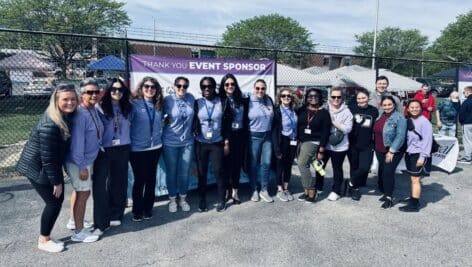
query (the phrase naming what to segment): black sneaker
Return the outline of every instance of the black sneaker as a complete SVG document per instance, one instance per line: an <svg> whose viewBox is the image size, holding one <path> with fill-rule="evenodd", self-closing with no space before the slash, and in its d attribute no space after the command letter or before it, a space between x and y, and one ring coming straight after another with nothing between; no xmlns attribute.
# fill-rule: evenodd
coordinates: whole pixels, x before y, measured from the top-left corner
<svg viewBox="0 0 472 267"><path fill-rule="evenodd" d="M400 207L399 208L400 211L405 212L418 212L419 210L419 206L420 206L418 201L416 202L410 199L410 200L407 205Z"/></svg>
<svg viewBox="0 0 472 267"><path fill-rule="evenodd" d="M148 220L152 218L153 216L152 212L148 212L144 213L143 219L146 220Z"/></svg>
<svg viewBox="0 0 472 267"><path fill-rule="evenodd" d="M306 198L304 200L305 202L310 203L315 203L316 201L316 197L312 197L306 196Z"/></svg>
<svg viewBox="0 0 472 267"><path fill-rule="evenodd" d="M391 199L387 197L386 198L384 202L381 206L381 208L385 209L389 209L389 208L393 207L393 203L392 199Z"/></svg>
<svg viewBox="0 0 472 267"><path fill-rule="evenodd" d="M219 202L217 205L216 210L217 212L221 212L225 210L226 209L226 205L225 202Z"/></svg>
<svg viewBox="0 0 472 267"><path fill-rule="evenodd" d="M299 200L297 201L301 201L304 202L308 196L303 193L300 195L299 195L297 199Z"/></svg>
<svg viewBox="0 0 472 267"><path fill-rule="evenodd" d="M198 212L204 212L208 211L207 205L206 203L206 199L202 199L204 198L200 199L199 206L198 210L200 211Z"/></svg>
<svg viewBox="0 0 472 267"><path fill-rule="evenodd" d="M383 202L387 199L386 195L383 195L382 197L378 199L378 201Z"/></svg>
<svg viewBox="0 0 472 267"><path fill-rule="evenodd" d="M133 214L132 220L136 222L141 222L143 220L143 216L141 215Z"/></svg>
<svg viewBox="0 0 472 267"><path fill-rule="evenodd" d="M351 188L351 192L350 193L352 200L359 201L361 198L361 192L359 188Z"/></svg>

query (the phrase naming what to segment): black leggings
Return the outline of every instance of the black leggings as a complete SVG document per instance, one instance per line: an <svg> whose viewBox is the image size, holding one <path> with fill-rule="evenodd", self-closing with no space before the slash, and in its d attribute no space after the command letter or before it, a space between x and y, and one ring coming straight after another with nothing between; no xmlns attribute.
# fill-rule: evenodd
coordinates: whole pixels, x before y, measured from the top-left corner
<svg viewBox="0 0 472 267"><path fill-rule="evenodd" d="M281 136L280 152L282 153L282 158L276 160L276 169L277 185L282 186L283 188L284 183L289 183L291 178L293 161L295 157L296 151L297 146L291 146L290 143L291 139L285 136Z"/></svg>
<svg viewBox="0 0 472 267"><path fill-rule="evenodd" d="M350 165L350 181L354 188L358 188L361 186L365 186L373 159L373 149L361 149L351 146L348 152L348 157Z"/></svg>
<svg viewBox="0 0 472 267"><path fill-rule="evenodd" d="M247 138L244 134L244 130L240 130L236 131L232 131L229 137L230 153L224 157L224 170L223 168L224 175L230 182L228 186L230 186L235 189L239 188L240 175L243 161L243 154L247 145ZM228 188L229 190L232 188Z"/></svg>
<svg viewBox="0 0 472 267"><path fill-rule="evenodd" d="M343 174L343 164L347 151L338 152L327 150L324 151L323 163L324 169L327 163L330 158L331 160L333 171L333 182L332 191L341 196L341 190L343 179L344 179ZM322 176L316 171L316 181L315 188L319 191L323 191L324 181L324 176Z"/></svg>
<svg viewBox="0 0 472 267"><path fill-rule="evenodd" d="M133 205L132 212L136 215L151 214L153 208L155 197L156 176L157 166L162 148L148 151L132 152L130 154L130 161L134 176L134 181L132 193Z"/></svg>
<svg viewBox="0 0 472 267"><path fill-rule="evenodd" d="M45 185L36 183L34 181L30 180L31 183L46 205L43 210L41 217L41 225L40 234L44 236L50 236L52 229L53 228L61 209L64 198L64 191L59 198L56 198L53 194L53 186L49 185ZM62 186L63 190L64 190L64 183Z"/></svg>
<svg viewBox="0 0 472 267"><path fill-rule="evenodd" d="M385 159L386 153L376 152L376 156L378 161L378 187L380 191L384 194L389 197L393 197L394 186L395 182L395 172L398 165L404 153L399 152L395 153L391 162L387 163L386 164Z"/></svg>
<svg viewBox="0 0 472 267"><path fill-rule="evenodd" d="M201 198L206 198L207 176L209 163L211 160L213 174L216 178L217 185L218 189L218 201L225 201L227 179L224 178L223 173L222 162L224 154L223 147L223 143L218 143L208 144L199 142L195 142L196 156L197 167L198 173L198 191Z"/></svg>

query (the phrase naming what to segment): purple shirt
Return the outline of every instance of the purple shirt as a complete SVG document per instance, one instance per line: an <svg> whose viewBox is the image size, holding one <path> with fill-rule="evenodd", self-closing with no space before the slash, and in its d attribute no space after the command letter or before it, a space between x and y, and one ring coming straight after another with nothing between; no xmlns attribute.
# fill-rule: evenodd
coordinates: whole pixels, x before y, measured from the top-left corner
<svg viewBox="0 0 472 267"><path fill-rule="evenodd" d="M407 149L406 153L413 154L419 153L420 155L419 159L423 160L431 156L432 139L433 137L432 126L430 122L422 115L415 119L411 118L415 127L415 131L419 134L409 130L407 134ZM421 135L421 141L419 135L417 134Z"/></svg>

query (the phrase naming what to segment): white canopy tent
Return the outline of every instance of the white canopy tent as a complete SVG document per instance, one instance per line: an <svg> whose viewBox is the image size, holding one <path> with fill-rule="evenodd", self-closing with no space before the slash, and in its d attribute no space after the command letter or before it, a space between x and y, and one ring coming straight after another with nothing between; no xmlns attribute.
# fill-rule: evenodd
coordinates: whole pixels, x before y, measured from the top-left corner
<svg viewBox="0 0 472 267"><path fill-rule="evenodd" d="M313 86L330 86L330 82L328 80L317 78L316 75L311 74L302 70L300 70L281 64L277 64L277 86L298 86L296 87L302 86L306 87Z"/></svg>

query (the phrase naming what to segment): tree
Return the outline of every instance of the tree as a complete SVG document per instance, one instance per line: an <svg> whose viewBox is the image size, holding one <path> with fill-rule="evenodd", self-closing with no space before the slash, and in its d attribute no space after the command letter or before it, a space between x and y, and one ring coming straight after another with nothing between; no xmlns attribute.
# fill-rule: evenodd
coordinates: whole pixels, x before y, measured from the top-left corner
<svg viewBox="0 0 472 267"><path fill-rule="evenodd" d="M268 49L286 50L309 51L313 51L314 45L311 39L311 34L296 21L290 17L286 17L276 14L269 14L255 17L237 22L227 26L226 30L223 34L222 41L217 45L241 47L248 47ZM275 54L264 51L255 51L236 49L217 49L217 56L222 57L248 59L273 58ZM290 64L298 64L300 60L293 57L293 54L282 53L277 56L279 62Z"/></svg>
<svg viewBox="0 0 472 267"><path fill-rule="evenodd" d="M376 56L381 57L409 58L416 59L422 59L422 54L428 43L428 38L420 33L417 29L409 30L404 30L397 28L388 27L383 29L378 33L377 42ZM408 61L400 60L387 60L377 59L376 64L381 68L385 68L395 72L410 76L416 76L420 69L420 63L416 64ZM371 56L373 47L374 37L374 32L367 32L354 36L358 44L354 49L354 52L359 55ZM367 60L363 63L370 65L370 60Z"/></svg>
<svg viewBox="0 0 472 267"><path fill-rule="evenodd" d="M105 34L110 35L118 32L131 23L127 14L123 9L124 3L111 0L0 0L0 23L3 27L16 29L96 35ZM16 48L28 47L30 49L46 51L48 56L57 63L62 70L64 76L68 67L75 55L79 54L83 57L91 56L83 53L87 49L91 51L93 44L97 42L89 38L85 38L50 35L4 34L1 38ZM115 46L113 42L105 41L102 47Z"/></svg>

